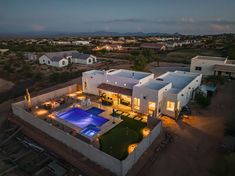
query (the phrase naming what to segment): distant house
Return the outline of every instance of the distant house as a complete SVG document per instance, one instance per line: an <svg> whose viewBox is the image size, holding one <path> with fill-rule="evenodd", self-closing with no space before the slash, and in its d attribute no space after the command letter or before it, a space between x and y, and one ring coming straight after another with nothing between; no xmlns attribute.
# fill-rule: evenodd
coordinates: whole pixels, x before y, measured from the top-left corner
<svg viewBox="0 0 235 176"><path fill-rule="evenodd" d="M166 50L166 46L164 44L154 43L144 43L142 44L141 44L140 48L147 49L152 49L158 51L165 51Z"/></svg>
<svg viewBox="0 0 235 176"><path fill-rule="evenodd" d="M95 56L88 54L79 53L78 51L64 51L60 52L54 52L46 53L39 58L39 62L40 64L44 64L49 65L55 67L60 67L58 68L64 67L72 63L88 64L92 64L96 62L97 62L97 60Z"/></svg>
<svg viewBox="0 0 235 176"><path fill-rule="evenodd" d="M116 49L116 51L121 50L123 49L122 45L116 44L105 44L107 45L99 46L96 47L92 50L96 51L103 50L111 51L115 51Z"/></svg>
<svg viewBox="0 0 235 176"><path fill-rule="evenodd" d="M38 58L36 54L35 53L27 52L28 53L24 53L24 58L31 61L36 61Z"/></svg>
<svg viewBox="0 0 235 176"><path fill-rule="evenodd" d="M90 41L72 41L71 44L74 45L84 45L82 46L86 45L89 45L90 43Z"/></svg>
<svg viewBox="0 0 235 176"><path fill-rule="evenodd" d="M9 49L0 49L0 53L1 55L9 51Z"/></svg>
<svg viewBox="0 0 235 176"><path fill-rule="evenodd" d="M197 56L191 59L191 63L190 72L199 73L203 75L203 76L216 75L222 75L235 77L235 62L232 60L228 60L228 58L222 57L203 56Z"/></svg>
<svg viewBox="0 0 235 176"><path fill-rule="evenodd" d="M76 53L72 53L72 63L88 64L92 64L97 62L97 58L94 56L89 54L85 54L77 52Z"/></svg>

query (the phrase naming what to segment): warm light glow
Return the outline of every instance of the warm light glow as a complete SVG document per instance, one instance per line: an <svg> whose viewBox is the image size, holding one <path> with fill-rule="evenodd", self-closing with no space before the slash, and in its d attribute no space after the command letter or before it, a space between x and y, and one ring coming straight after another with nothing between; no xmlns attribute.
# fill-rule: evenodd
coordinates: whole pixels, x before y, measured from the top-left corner
<svg viewBox="0 0 235 176"><path fill-rule="evenodd" d="M54 114L49 114L48 117L54 119L56 118Z"/></svg>
<svg viewBox="0 0 235 176"><path fill-rule="evenodd" d="M83 100L87 98L86 97L81 95L79 96L77 96L78 101L79 100Z"/></svg>
<svg viewBox="0 0 235 176"><path fill-rule="evenodd" d="M69 93L71 94L67 94L67 96L72 97L74 97L78 94L74 93Z"/></svg>
<svg viewBox="0 0 235 176"><path fill-rule="evenodd" d="M175 107L175 103L170 101L167 101L167 108L166 109L170 111L174 111Z"/></svg>
<svg viewBox="0 0 235 176"><path fill-rule="evenodd" d="M35 113L37 116L41 116L47 114L49 112L47 110L43 109L39 109L35 111Z"/></svg>
<svg viewBox="0 0 235 176"><path fill-rule="evenodd" d="M141 109L140 108L140 98L134 98L134 108L137 110Z"/></svg>
<svg viewBox="0 0 235 176"><path fill-rule="evenodd" d="M80 91L76 91L78 92L75 92L75 94L82 94L84 92Z"/></svg>
<svg viewBox="0 0 235 176"><path fill-rule="evenodd" d="M150 131L150 129L146 127L144 129L143 127L142 134L143 132L143 137L147 137L149 135Z"/></svg>
<svg viewBox="0 0 235 176"><path fill-rule="evenodd" d="M132 144L128 146L128 154L132 153L137 146L137 144Z"/></svg>

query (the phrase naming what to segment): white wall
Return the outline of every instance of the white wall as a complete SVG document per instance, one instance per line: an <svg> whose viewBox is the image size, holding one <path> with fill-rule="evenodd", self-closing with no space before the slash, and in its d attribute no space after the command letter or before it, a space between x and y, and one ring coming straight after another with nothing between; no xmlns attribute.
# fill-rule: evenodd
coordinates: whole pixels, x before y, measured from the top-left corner
<svg viewBox="0 0 235 176"><path fill-rule="evenodd" d="M101 74L91 74L84 72L83 71L82 80L83 91L86 93L97 95L99 95L97 87L102 83L105 82L105 76ZM85 81L87 85L87 88L85 88Z"/></svg>
<svg viewBox="0 0 235 176"><path fill-rule="evenodd" d="M91 145L86 143L63 131L49 123L41 119L34 116L30 113L23 109L25 103L23 101L16 103L12 104L12 109L14 114L26 122L30 124L36 128L42 131L53 138L59 141L70 148L82 154L92 161L109 170L119 176L125 176L127 173L139 159L152 143L159 135L161 131L162 127L162 122L159 122L150 133L149 135L140 142L136 148L125 160L121 161L97 149ZM32 104L35 105L40 102L46 101L50 98L60 96L65 93L69 93L75 89L77 86L76 84L74 85L60 89L55 92L55 91L32 98Z"/></svg>
<svg viewBox="0 0 235 176"><path fill-rule="evenodd" d="M217 60L213 60L199 59L196 57L194 58L192 58L191 61L190 72L202 74L205 76L212 75L214 74L214 68L215 64L224 64L224 61ZM202 69L201 71L197 70L194 69L197 67L201 67Z"/></svg>
<svg viewBox="0 0 235 176"><path fill-rule="evenodd" d="M55 67L60 67L58 68L62 67L67 66L69 63L67 59L63 59L57 62L54 62L50 60L50 58L45 55L44 55L39 58L39 62L40 64L44 64ZM63 63L64 61L64 65Z"/></svg>

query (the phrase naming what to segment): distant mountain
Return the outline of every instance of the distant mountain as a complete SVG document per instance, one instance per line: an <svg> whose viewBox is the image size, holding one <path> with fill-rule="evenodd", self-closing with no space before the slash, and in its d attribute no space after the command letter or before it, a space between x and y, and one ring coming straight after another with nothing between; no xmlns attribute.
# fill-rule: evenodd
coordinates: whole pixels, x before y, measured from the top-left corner
<svg viewBox="0 0 235 176"><path fill-rule="evenodd" d="M21 38L40 37L70 37L89 36L173 36L171 35L178 36L183 34L176 33L172 34L168 33L152 32L153 33L135 32L128 32L124 33L114 32L100 31L96 31L98 32L77 32L79 33L73 32L69 33L63 32L33 32L15 33L0 33L0 38Z"/></svg>

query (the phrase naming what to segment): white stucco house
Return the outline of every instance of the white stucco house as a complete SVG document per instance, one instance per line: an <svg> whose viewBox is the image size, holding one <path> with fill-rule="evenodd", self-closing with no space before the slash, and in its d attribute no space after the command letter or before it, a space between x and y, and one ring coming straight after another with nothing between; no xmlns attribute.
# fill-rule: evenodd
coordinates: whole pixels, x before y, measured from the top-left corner
<svg viewBox="0 0 235 176"><path fill-rule="evenodd" d="M78 51L63 51L61 52L52 52L46 53L39 58L39 63L61 68L62 67L64 67L72 63L87 64L92 64L97 62L97 58L95 56L88 54L79 53Z"/></svg>
<svg viewBox="0 0 235 176"><path fill-rule="evenodd" d="M136 112L157 117L161 115L165 115L169 116L173 118L178 118L179 113L184 106L192 99L196 89L200 86L202 74L178 71L172 72L168 72L154 79L154 74L144 72L140 72L128 70L121 69L119 70L110 70L106 71L94 70L84 72L82 77L83 89L85 93L108 97L112 101L113 105L121 105L129 107L132 110Z"/></svg>
<svg viewBox="0 0 235 176"><path fill-rule="evenodd" d="M191 59L191 61L190 72L203 74L203 76L216 75L235 76L235 64L234 60L228 60L228 58L222 57L203 56L197 56Z"/></svg>

